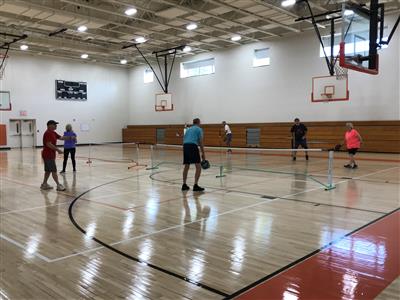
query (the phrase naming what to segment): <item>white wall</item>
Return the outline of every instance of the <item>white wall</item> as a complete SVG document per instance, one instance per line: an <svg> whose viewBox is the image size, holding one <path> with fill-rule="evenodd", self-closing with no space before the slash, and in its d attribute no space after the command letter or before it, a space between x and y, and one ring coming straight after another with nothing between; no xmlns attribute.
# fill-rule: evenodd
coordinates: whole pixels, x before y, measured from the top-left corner
<svg viewBox="0 0 400 300"><path fill-rule="evenodd" d="M329 75L323 58L319 58L319 44L315 33L311 32L263 43L252 44L195 56L185 57L185 61L202 58L215 57L216 62L215 75L179 79L179 63L174 67L170 91L172 92L175 111L154 113L154 94L161 91L156 81L149 84L143 84L143 75L144 65L130 70L130 124L161 124L182 123L198 116L206 123L215 123L225 120L229 122L267 122L290 121L297 116L306 121L367 120L398 120L400 115L399 108L399 93L400 79L399 75L400 55L399 30L397 30L390 47L380 51L380 74L376 76L350 71L349 79L350 101L323 103L311 103L311 78L314 76ZM252 68L253 50L261 47L270 47L271 65L266 67ZM387 22L391 28L394 17L388 17Z"/></svg>
<svg viewBox="0 0 400 300"><path fill-rule="evenodd" d="M12 111L0 113L0 123L9 125L9 119L17 118L36 119L38 132L36 137L37 145L42 145L42 135L46 127L47 120L52 119L60 122L57 132L62 133L66 124L71 123L78 135L80 143L122 141L121 129L126 126L128 119L128 72L125 68L113 67L97 64L78 62L34 56L12 54L7 65L5 77L1 82L1 90L11 91ZM88 101L61 101L55 99L55 79L88 82ZM90 124L90 132L80 132L80 123ZM25 118L18 116L21 110L26 110L28 114Z"/></svg>

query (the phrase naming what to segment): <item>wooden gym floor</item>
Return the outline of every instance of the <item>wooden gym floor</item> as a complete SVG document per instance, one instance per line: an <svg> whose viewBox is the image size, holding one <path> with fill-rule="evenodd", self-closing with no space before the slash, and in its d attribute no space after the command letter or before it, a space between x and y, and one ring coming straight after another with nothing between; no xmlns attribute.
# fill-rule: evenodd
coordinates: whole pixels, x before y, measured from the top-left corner
<svg viewBox="0 0 400 300"><path fill-rule="evenodd" d="M225 177L217 178L219 170L217 165L204 172L200 182L206 189L205 193L181 192L181 152L176 150L153 154L153 160L165 161L155 170L147 170L143 165L127 169L134 150L117 145L92 147L92 163L87 165L88 147L78 147L78 173L72 174L70 160L66 175L59 178L68 190L64 192L39 190L43 174L39 149L1 151L0 255L1 265L0 299L221 299L225 298L254 299L398 299L400 288L399 246L400 242L399 185L400 155L358 153L359 170L344 169L346 153L335 154L334 169L335 190L326 191L318 181L325 182L327 169L326 154L312 153L308 163L300 152L296 163L287 155L261 155L234 153L230 156L217 151L209 152L208 158L212 164L224 163ZM150 151L141 148L139 163L150 165ZM59 169L63 160L57 159Z"/></svg>

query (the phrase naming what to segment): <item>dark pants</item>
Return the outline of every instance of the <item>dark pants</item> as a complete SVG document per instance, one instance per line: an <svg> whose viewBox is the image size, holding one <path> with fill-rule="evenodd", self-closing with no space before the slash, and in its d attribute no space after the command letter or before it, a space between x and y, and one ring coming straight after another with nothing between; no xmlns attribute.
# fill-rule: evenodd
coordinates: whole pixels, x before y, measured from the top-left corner
<svg viewBox="0 0 400 300"><path fill-rule="evenodd" d="M294 144L294 149L298 149L300 146L304 149L308 149L307 140L305 139L295 139ZM305 152L306 157L308 157L308 152ZM295 151L293 155L296 156L296 152Z"/></svg>
<svg viewBox="0 0 400 300"><path fill-rule="evenodd" d="M64 155L63 168L63 172L64 170L65 172L68 159L69 154L71 153L71 158L74 172L76 169L76 163L75 158L76 148L72 148L70 149L64 149Z"/></svg>

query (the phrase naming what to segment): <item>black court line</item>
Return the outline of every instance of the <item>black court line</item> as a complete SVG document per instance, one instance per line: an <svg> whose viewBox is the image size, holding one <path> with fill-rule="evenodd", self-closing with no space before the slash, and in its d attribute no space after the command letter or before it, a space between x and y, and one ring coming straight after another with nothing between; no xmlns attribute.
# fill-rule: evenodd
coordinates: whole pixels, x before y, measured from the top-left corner
<svg viewBox="0 0 400 300"><path fill-rule="evenodd" d="M299 199L293 198L283 197L279 197L278 195L277 199L279 199L291 201L304 203L313 204L316 206L322 205L320 206L326 206L338 208L343 208L347 209L360 211L373 213L382 214L386 214L387 212L378 211L360 208L351 207L339 205L330 204L317 202Z"/></svg>
<svg viewBox="0 0 400 300"><path fill-rule="evenodd" d="M224 191L228 193L234 192L235 193L239 193L247 195L258 196L265 199L278 199L297 202L318 205L338 208L342 208L346 209L366 212L382 214L385 214L386 212L371 210L360 208L351 207L339 205L310 201L299 199L279 196L273 195L267 195L259 193L254 192L250 192L232 189L226 188L221 188L205 186L204 187L211 189L215 191ZM167 183L174 185L179 185L181 184L172 181L159 179L154 178L154 176L162 172L152 174L149 176L152 180L160 182ZM252 182L248 184L253 184ZM321 185L321 189L323 188ZM302 193L301 191L298 193Z"/></svg>
<svg viewBox="0 0 400 300"><path fill-rule="evenodd" d="M134 261L145 265L149 267L174 277L185 281L189 283L197 286L224 297L230 296L228 294L209 286L191 279L187 277L174 272L155 265L147 262L117 249L93 236L91 239L99 244L112 251L124 257ZM139 176L131 176L124 178L119 179L106 183L99 185L88 190L84 192L79 195L70 203L68 211L69 218L73 225L81 232L85 235L87 234L86 230L85 230L78 224L74 218L72 211L74 204L83 196L91 191L106 185L129 179L134 178Z"/></svg>
<svg viewBox="0 0 400 300"><path fill-rule="evenodd" d="M396 208L396 209L377 218L352 231L333 241L310 253L285 266L270 274L258 280L239 290L235 292L224 298L224 300L232 299L255 287L260 284L272 278L296 265L326 249L336 244L345 238L378 221L400 210L400 208Z"/></svg>

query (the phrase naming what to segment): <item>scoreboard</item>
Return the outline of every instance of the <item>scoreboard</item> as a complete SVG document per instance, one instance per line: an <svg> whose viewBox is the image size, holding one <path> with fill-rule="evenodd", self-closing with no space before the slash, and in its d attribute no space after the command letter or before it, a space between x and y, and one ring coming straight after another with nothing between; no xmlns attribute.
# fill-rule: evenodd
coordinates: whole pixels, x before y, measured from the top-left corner
<svg viewBox="0 0 400 300"><path fill-rule="evenodd" d="M85 82L76 82L60 80L56 80L55 82L56 88L56 99L61 100L65 100L86 101L87 99L87 83Z"/></svg>

